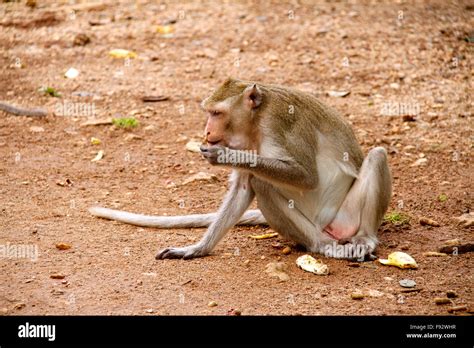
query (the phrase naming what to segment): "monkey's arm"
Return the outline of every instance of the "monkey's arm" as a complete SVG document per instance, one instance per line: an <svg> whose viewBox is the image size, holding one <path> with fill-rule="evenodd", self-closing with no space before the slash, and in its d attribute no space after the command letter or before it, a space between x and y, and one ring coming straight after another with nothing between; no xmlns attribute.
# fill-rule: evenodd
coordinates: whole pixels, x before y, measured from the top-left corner
<svg viewBox="0 0 474 348"><path fill-rule="evenodd" d="M263 157L246 151L231 149L218 145L205 148L201 148L202 155L212 164L230 166L234 168L244 169L256 176L271 182L276 182L306 190L316 189L318 183L317 170L309 171L295 161L290 158L282 159Z"/></svg>
<svg viewBox="0 0 474 348"><path fill-rule="evenodd" d="M156 259L175 258L181 258L188 259L207 255L223 237L229 229L233 227L239 220L251 203L255 195L250 184L250 175L246 173L242 173L234 172L231 187L226 196L223 203L217 213L217 218L214 220L201 240L196 244L185 247L175 248L167 248L161 251L156 255Z"/></svg>

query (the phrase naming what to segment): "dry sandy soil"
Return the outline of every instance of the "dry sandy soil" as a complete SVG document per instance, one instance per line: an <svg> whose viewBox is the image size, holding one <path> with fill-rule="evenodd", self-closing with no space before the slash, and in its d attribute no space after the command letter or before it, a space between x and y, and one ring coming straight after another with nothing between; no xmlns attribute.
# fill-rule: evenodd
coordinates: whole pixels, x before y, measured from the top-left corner
<svg viewBox="0 0 474 348"><path fill-rule="evenodd" d="M374 314L446 314L452 305L465 305L472 311L473 253L434 257L423 254L437 249L447 240L473 241L472 227L463 227L453 219L472 210L472 75L473 5L470 1L386 2L352 1L348 3L309 2L273 3L251 1L225 4L214 2L125 2L82 3L37 1L36 9L21 3L0 3L0 100L19 106L48 108L50 114L44 118L15 116L0 111L0 242L3 247L34 246L39 253L36 261L4 254L0 261L0 310L5 315L40 314L225 314L233 308L245 315L288 314ZM418 261L418 270L404 270L368 261L355 268L349 261L318 257L330 267L330 276L316 276L298 269L294 260L305 253L279 237L266 240L252 240L249 235L269 232L266 227L234 228L208 257L191 260L154 260L155 253L164 247L186 245L198 240L205 230L159 230L132 226L95 218L86 209L98 205L151 214L170 215L215 211L226 189L229 170L210 166L200 155L184 149L188 140L201 137L205 119L198 103L228 76L296 87L312 93L337 109L354 127L365 152L377 145L387 147L395 192L389 210L408 215L410 223L399 225L387 221L381 228L377 254L383 258L393 251L406 251ZM97 119L135 116L140 126L127 130L110 125L80 126L90 118L84 107L75 115L60 115L63 106L88 107ZM283 283L265 273L266 264L279 261L286 263L290 280ZM198 171L215 174L216 181L181 184ZM119 48L133 50L138 57L128 60L111 58L108 51ZM399 281L406 278L416 280L418 292L404 293ZM433 298L444 297L450 289L458 295L448 305L436 305ZM148 104L140 99L146 95L165 95L170 99ZM63 97L55 98L38 91L43 85L55 88ZM72 66L81 72L76 79L64 79L64 73ZM289 256L271 245L277 242L294 248ZM439 227L419 225L420 216L438 221ZM173 33L165 35L157 31L158 25L171 24ZM351 91L347 97L333 97L327 91ZM350 299L356 291L367 295L363 300ZM100 149L106 152L100 161L91 162ZM70 250L58 250L56 243L70 244ZM91 145L91 136L101 139L101 145Z"/></svg>

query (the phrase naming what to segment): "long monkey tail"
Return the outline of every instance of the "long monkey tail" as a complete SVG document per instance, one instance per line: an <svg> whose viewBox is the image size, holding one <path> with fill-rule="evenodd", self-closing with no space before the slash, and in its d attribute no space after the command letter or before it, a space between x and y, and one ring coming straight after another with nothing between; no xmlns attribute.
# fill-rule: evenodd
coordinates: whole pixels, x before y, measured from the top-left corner
<svg viewBox="0 0 474 348"><path fill-rule="evenodd" d="M176 228L182 228L205 227L209 226L217 217L217 213L200 214L196 214L180 216L155 216L131 213L123 211L100 207L92 207L88 209L92 215L103 218L117 221L139 226L148 227L153 227L165 229ZM267 223L260 210L247 210L242 216L236 225L266 225Z"/></svg>

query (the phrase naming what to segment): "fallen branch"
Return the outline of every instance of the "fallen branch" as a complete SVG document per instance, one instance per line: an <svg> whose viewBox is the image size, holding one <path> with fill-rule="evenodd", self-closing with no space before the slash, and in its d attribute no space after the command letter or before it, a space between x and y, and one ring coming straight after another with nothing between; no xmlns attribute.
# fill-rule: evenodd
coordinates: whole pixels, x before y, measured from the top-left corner
<svg viewBox="0 0 474 348"><path fill-rule="evenodd" d="M18 116L42 117L47 116L48 112L44 109L28 109L16 107L5 103L0 102L0 110Z"/></svg>

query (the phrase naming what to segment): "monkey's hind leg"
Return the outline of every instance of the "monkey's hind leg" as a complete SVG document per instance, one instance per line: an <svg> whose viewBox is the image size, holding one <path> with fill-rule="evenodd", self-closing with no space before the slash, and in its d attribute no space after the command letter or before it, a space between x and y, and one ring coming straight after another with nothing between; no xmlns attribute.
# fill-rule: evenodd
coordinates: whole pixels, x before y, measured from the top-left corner
<svg viewBox="0 0 474 348"><path fill-rule="evenodd" d="M351 249L354 255L353 259L363 260L365 258L372 259L376 257L372 254L378 244L377 233L389 204L391 197L391 176L387 161L387 154L385 149L381 147L376 147L369 152L361 167L358 177L351 188L335 218L328 227L330 233L342 242L348 242L344 246L346 251Z"/></svg>
<svg viewBox="0 0 474 348"><path fill-rule="evenodd" d="M269 226L285 238L292 240L309 250L313 251L322 249L325 244L335 241L322 231L321 227L311 221L296 207L290 207L289 202L281 193L270 184L253 176L251 181L251 185L257 196L258 206L266 220Z"/></svg>

